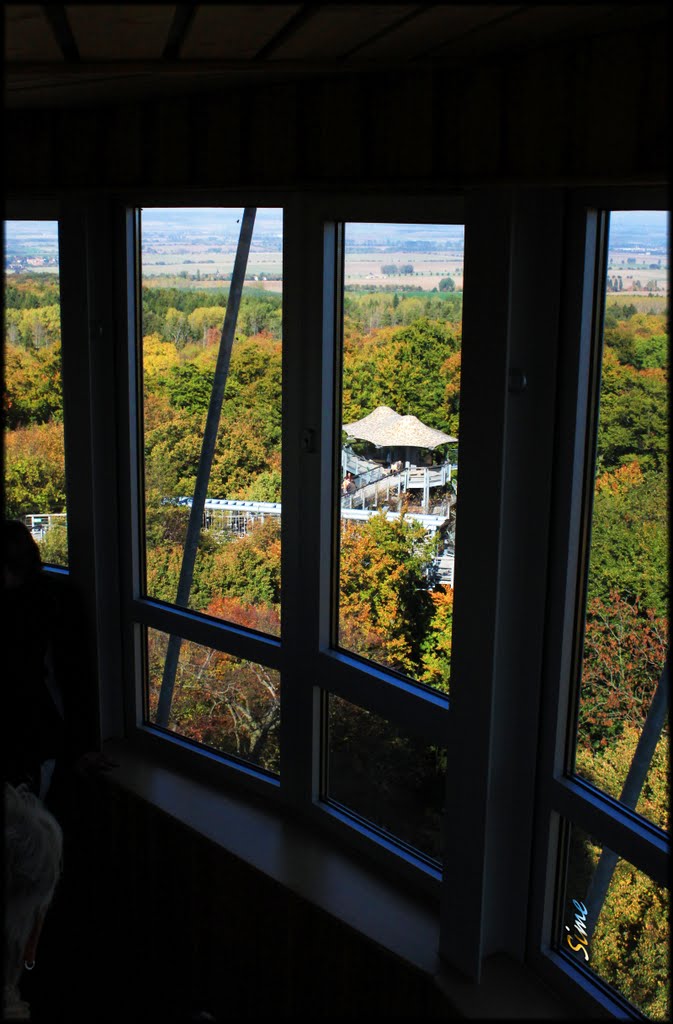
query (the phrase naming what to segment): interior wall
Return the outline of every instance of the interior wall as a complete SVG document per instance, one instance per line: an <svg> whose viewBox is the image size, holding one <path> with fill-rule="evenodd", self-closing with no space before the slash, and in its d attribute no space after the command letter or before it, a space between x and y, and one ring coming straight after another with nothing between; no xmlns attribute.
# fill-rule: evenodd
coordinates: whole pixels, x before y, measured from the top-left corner
<svg viewBox="0 0 673 1024"><path fill-rule="evenodd" d="M274 187L380 187L388 183L417 190L487 182L666 181L668 161L667 52L663 35L633 31L465 69L337 77L304 84L299 82L95 110L5 110L4 153L6 191L37 193L62 188L269 186ZM342 1019L450 1018L449 1007L431 982L378 947L112 785L100 805L100 837L85 879L102 922L95 947L69 950L70 959L102 978L97 999L123 1005L136 987L148 1004L205 1006L231 1019L314 1016Z"/></svg>
<svg viewBox="0 0 673 1024"><path fill-rule="evenodd" d="M667 58L665 34L644 30L631 32L586 39L460 69L350 74L277 85L259 85L143 103L97 109L5 111L5 169L8 188L157 186L162 187L258 186L281 187L380 186L387 182L418 189L490 182L665 182L668 167Z"/></svg>
<svg viewBox="0 0 673 1024"><path fill-rule="evenodd" d="M105 1003L121 1012L125 1005L146 1010L146 1019L169 1020L175 1008L207 1009L222 1020L331 1019L344 1020L453 1019L455 1015L433 980L209 842L109 781L98 794L96 856L92 871L97 881L100 922L94 954L102 980L98 988Z"/></svg>

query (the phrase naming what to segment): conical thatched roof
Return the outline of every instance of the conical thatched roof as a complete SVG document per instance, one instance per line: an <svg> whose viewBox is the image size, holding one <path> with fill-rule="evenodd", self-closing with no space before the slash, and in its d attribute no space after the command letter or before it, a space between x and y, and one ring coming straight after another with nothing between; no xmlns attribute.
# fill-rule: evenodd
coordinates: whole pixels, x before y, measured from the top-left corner
<svg viewBox="0 0 673 1024"><path fill-rule="evenodd" d="M457 439L441 431L426 425L413 415L402 416L387 406L379 406L372 413L350 424L344 424L343 429L349 437L367 441L378 447L396 447L403 446L433 449L442 444L458 441Z"/></svg>

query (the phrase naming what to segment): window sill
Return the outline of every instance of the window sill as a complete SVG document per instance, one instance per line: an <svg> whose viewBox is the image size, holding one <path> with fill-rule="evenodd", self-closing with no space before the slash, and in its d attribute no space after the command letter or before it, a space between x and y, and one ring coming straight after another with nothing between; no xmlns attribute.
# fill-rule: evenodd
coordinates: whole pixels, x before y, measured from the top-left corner
<svg viewBox="0 0 673 1024"><path fill-rule="evenodd" d="M493 957L485 964L480 985L469 982L443 964L438 957L439 917L437 912L310 831L268 809L245 801L241 796L186 777L117 740L105 743L105 752L118 766L106 773L108 780L205 838L433 979L455 1012L467 1018L568 1019L574 1016L529 970L504 956Z"/></svg>

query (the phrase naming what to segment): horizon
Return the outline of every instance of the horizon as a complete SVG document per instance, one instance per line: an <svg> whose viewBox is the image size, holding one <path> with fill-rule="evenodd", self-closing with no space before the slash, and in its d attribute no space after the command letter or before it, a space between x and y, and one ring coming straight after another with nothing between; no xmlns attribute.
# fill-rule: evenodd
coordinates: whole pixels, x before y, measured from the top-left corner
<svg viewBox="0 0 673 1024"><path fill-rule="evenodd" d="M237 237L242 208L210 207L205 208L185 207L173 208L157 207L144 209L142 219L144 240L150 244L170 244L174 253L179 254L181 243L195 245L208 240L231 244ZM463 224L443 224L347 222L346 252L404 252L463 251L464 228ZM609 250L660 249L668 245L668 212L647 210L633 211L611 211ZM43 254L57 257L57 220L5 220L3 239L5 258ZM283 233L282 209L265 207L257 209L254 238L256 251L276 250Z"/></svg>

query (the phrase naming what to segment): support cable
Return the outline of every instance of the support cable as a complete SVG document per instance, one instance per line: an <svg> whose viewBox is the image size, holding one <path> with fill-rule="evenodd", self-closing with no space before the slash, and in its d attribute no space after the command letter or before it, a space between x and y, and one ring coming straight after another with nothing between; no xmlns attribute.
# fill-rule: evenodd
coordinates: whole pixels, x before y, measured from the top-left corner
<svg viewBox="0 0 673 1024"><path fill-rule="evenodd" d="M245 208L243 215L224 321L221 336L215 373L202 444L175 603L180 607L188 608L195 562L215 448L231 355L256 213L256 208ZM182 638L172 633L169 638L155 724L166 728L168 724L179 655Z"/></svg>
<svg viewBox="0 0 673 1024"><path fill-rule="evenodd" d="M650 706L621 794L620 803L633 810L635 809L666 719L668 708L670 654L667 658ZM601 913L618 859L618 855L610 849L603 849L587 892L586 903L588 911L586 927L588 938L591 938Z"/></svg>

